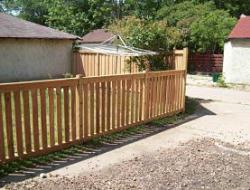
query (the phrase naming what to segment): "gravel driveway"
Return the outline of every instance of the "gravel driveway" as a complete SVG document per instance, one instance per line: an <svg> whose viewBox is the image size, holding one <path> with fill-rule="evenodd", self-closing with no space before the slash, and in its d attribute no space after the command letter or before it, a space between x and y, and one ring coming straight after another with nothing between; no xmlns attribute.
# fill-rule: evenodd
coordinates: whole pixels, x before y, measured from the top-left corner
<svg viewBox="0 0 250 190"><path fill-rule="evenodd" d="M187 88L187 95L201 99L201 106L196 114L197 118L190 121L157 134L102 154L57 170L48 173L47 178L43 179L39 177L31 179L18 183L13 183L5 186L5 188L16 189L204 189L250 189L250 141L250 93L225 89L197 87L193 86Z"/></svg>

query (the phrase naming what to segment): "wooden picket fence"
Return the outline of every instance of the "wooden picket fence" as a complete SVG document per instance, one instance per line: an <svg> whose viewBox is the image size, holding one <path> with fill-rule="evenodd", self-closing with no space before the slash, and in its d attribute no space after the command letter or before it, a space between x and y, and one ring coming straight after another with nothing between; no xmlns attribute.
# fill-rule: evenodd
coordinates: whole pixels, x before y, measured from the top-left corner
<svg viewBox="0 0 250 190"><path fill-rule="evenodd" d="M13 83L0 84L0 163L5 163L12 160L19 159L23 159L27 157L46 154L50 152L62 149L74 144L89 140L95 137L121 130L150 121L157 118L170 115L184 111L185 107L185 86L186 70L179 70L177 71L166 71L96 77L82 77L78 75L77 78Z"/></svg>
<svg viewBox="0 0 250 190"><path fill-rule="evenodd" d="M139 68L135 62L131 62L129 56L121 56L109 55L98 53L88 52L82 51L74 52L74 62L72 70L74 74L82 74L85 76L97 76L110 75L119 74L138 73L140 72ZM168 65L170 69L175 70L187 70L188 54L188 48L185 48L181 50L174 50L171 52L166 54L165 59L165 63Z"/></svg>
<svg viewBox="0 0 250 190"><path fill-rule="evenodd" d="M99 53L83 52L75 52L74 55L73 73L76 74L82 74L85 76L95 76L110 75L119 74L138 73L139 71L139 67L134 63L130 61L130 57L128 56L124 56L108 55Z"/></svg>

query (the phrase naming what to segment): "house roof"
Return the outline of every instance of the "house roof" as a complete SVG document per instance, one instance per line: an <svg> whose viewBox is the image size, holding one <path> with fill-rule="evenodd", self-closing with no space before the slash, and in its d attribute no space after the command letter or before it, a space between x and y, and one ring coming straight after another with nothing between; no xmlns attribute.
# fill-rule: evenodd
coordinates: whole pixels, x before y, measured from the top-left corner
<svg viewBox="0 0 250 190"><path fill-rule="evenodd" d="M18 18L7 14L1 13L0 14L0 38L19 38L48 39L68 39L72 40L80 38L79 37L63 32L44 26L37 24L24 20Z"/></svg>
<svg viewBox="0 0 250 190"><path fill-rule="evenodd" d="M231 39L241 39L250 38L250 16L248 16L242 15L240 19L239 19L237 23L231 32L228 38Z"/></svg>
<svg viewBox="0 0 250 190"><path fill-rule="evenodd" d="M81 38L83 39L82 42L85 43L101 43L113 37L114 35L114 34L110 32L105 29L96 29L98 30L94 30L90 32Z"/></svg>

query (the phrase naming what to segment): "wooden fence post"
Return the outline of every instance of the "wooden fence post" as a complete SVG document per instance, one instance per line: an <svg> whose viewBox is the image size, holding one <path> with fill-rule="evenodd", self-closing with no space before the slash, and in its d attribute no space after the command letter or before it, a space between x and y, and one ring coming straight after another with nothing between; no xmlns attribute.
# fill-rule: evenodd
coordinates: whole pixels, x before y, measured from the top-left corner
<svg viewBox="0 0 250 190"><path fill-rule="evenodd" d="M183 51L183 56L184 64L183 62L184 68L183 69L187 71L188 63L188 48L184 48Z"/></svg>
<svg viewBox="0 0 250 190"><path fill-rule="evenodd" d="M183 99L183 112L185 112L185 100L186 96L185 98L186 94L186 81L187 75L188 59L188 48L184 48L183 56L184 64L184 68L185 70L183 78L184 82L183 83L183 88L184 92Z"/></svg>
<svg viewBox="0 0 250 190"><path fill-rule="evenodd" d="M82 79L83 75L81 74L77 74L79 75L76 75L77 80L78 78L77 88L77 92L76 107L77 105L76 114L76 123L77 127L79 130L79 139L82 139L83 137L83 101L82 90L83 92L82 85L83 87L82 83Z"/></svg>

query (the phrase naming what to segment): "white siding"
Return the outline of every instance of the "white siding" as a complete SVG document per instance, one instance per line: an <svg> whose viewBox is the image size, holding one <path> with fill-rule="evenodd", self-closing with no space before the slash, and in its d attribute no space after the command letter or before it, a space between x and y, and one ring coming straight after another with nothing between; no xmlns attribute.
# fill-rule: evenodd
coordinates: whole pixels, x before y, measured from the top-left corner
<svg viewBox="0 0 250 190"><path fill-rule="evenodd" d="M66 72L71 72L71 66L73 57L72 48L72 40L64 40L24 39L9 39L0 39L0 82L7 82L29 80L41 79L54 78L62 77Z"/></svg>
<svg viewBox="0 0 250 190"><path fill-rule="evenodd" d="M243 84L250 84L250 40L246 39L247 40L237 40L235 39L225 43L224 50L224 55L223 72L225 79L226 83Z"/></svg>

